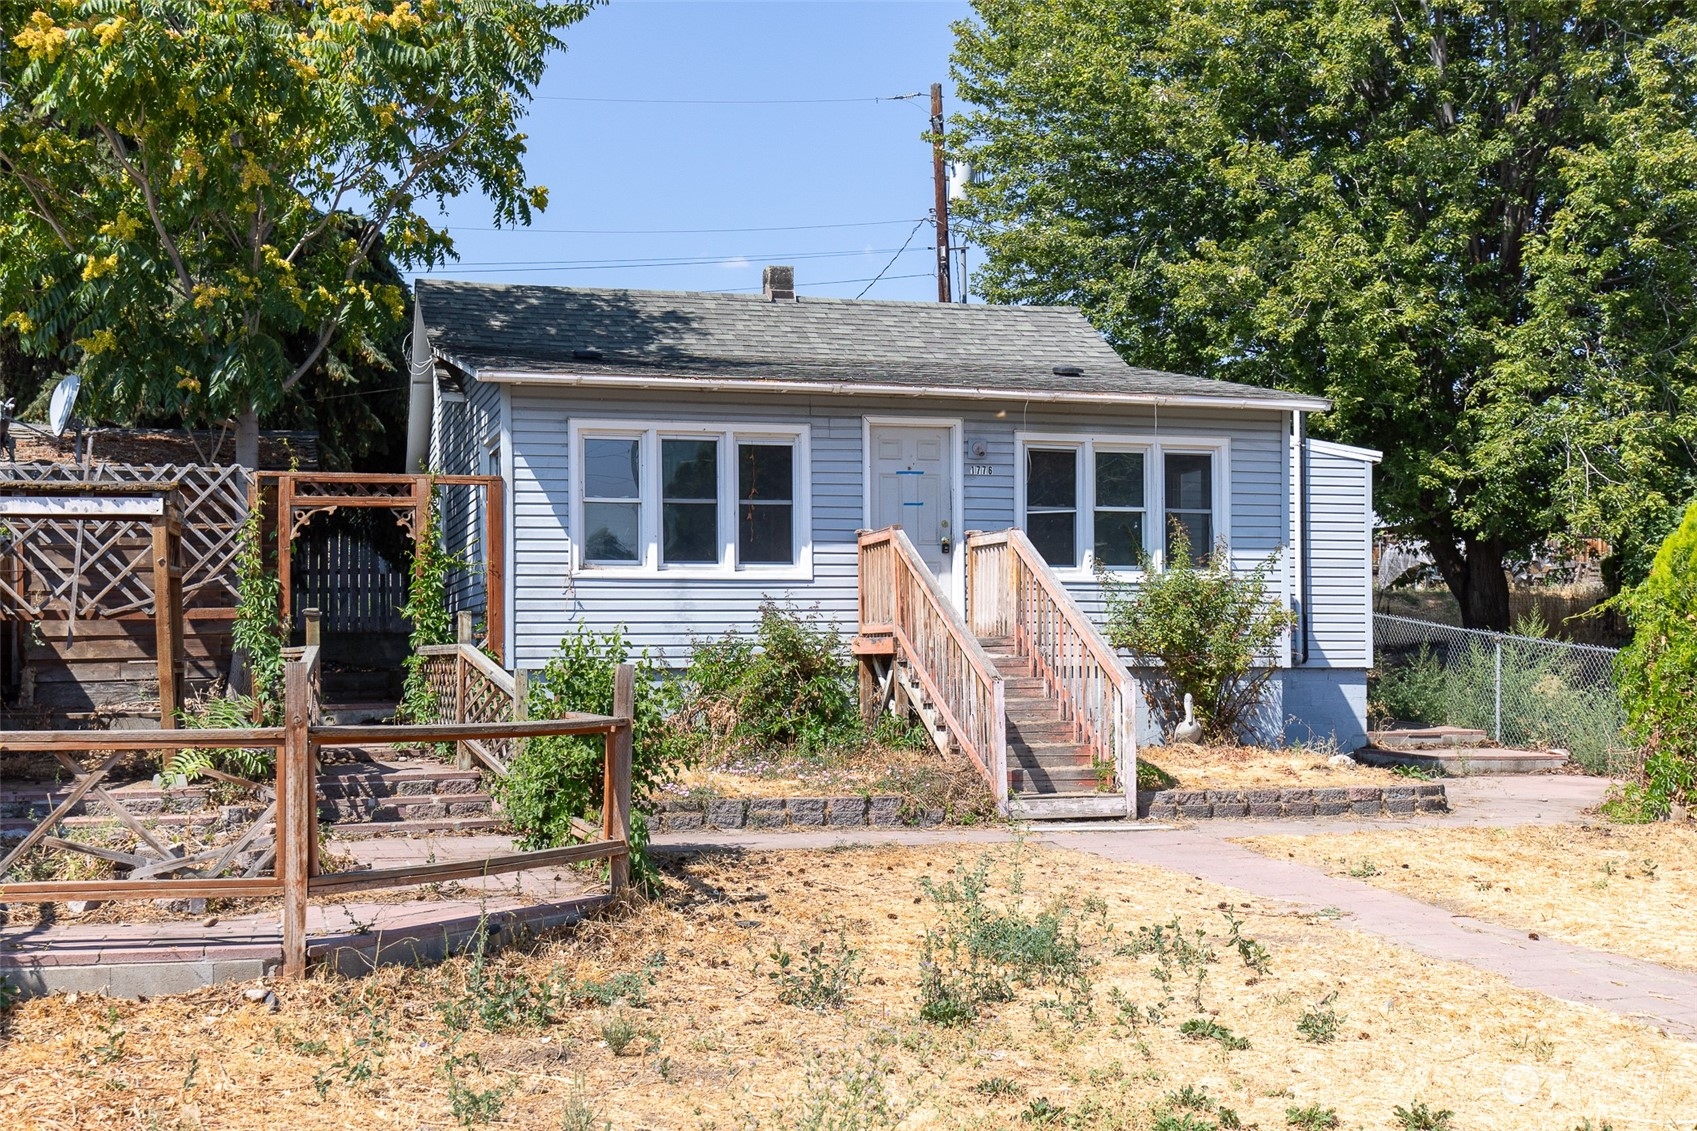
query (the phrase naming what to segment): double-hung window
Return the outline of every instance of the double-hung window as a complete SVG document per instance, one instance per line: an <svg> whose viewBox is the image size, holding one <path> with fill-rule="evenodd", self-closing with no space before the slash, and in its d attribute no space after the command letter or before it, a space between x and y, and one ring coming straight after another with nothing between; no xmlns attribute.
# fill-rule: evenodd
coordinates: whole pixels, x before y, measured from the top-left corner
<svg viewBox="0 0 1697 1131"><path fill-rule="evenodd" d="M583 568L622 567L657 573L668 570L721 571L802 568L807 566L807 432L805 428L654 426L584 421L572 425L574 528L578 531L576 561Z"/></svg>
<svg viewBox="0 0 1697 1131"><path fill-rule="evenodd" d="M1188 535L1194 556L1205 559L1225 525L1221 492L1227 448L1223 441L1168 441L1152 437L1070 437L1021 434L1018 518L1034 547L1052 567L1063 570L1088 570L1099 566L1114 570L1136 570L1145 556L1160 561L1171 555L1175 522Z"/></svg>
<svg viewBox="0 0 1697 1131"><path fill-rule="evenodd" d="M1057 447L1032 447L1026 450L1026 470L1025 529L1034 546L1050 565L1065 568L1078 566L1079 486L1078 470L1080 450L1077 446Z"/></svg>

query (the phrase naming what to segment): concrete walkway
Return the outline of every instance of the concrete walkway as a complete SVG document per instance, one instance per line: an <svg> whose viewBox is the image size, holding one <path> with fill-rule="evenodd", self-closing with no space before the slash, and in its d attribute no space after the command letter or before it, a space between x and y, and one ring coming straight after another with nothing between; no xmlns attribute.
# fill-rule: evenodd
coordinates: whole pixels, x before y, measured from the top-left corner
<svg viewBox="0 0 1697 1131"><path fill-rule="evenodd" d="M1632 958L1547 939L1534 941L1524 932L1483 922L1345 877L1335 877L1292 861L1270 858L1230 842L1232 838L1271 834L1307 835L1408 827L1512 827L1531 824L1585 823L1585 810L1601 802L1608 784L1600 779L1572 776L1461 779L1446 784L1453 812L1402 819L1211 820L1180 827L1107 822L1069 827L1032 823L1024 832L1033 839L1119 861L1152 865L1222 884L1305 913L1335 908L1341 925L1372 934L1432 958L1460 962L1501 975L1515 985L1566 1001L1601 1007L1697 1040L1697 976ZM1013 830L995 829L825 831L800 833L692 833L656 837L656 848L687 849L739 848L766 850L821 848L848 843L924 845L999 843L1012 839Z"/></svg>
<svg viewBox="0 0 1697 1131"><path fill-rule="evenodd" d="M219 916L209 927L198 917L111 925L68 918L44 924L0 928L0 973L25 994L98 991L122 997L178 993L221 982L256 980L281 962L281 924L277 910ZM570 869L554 868L456 882L442 894L413 890L388 900L370 896L314 903L308 908L309 959L354 975L380 963L434 961L469 944L481 925L492 935L542 931L572 923L601 901L600 888ZM409 863L479 859L512 851L512 837L445 835L416 838L331 841L329 847L378 869Z"/></svg>

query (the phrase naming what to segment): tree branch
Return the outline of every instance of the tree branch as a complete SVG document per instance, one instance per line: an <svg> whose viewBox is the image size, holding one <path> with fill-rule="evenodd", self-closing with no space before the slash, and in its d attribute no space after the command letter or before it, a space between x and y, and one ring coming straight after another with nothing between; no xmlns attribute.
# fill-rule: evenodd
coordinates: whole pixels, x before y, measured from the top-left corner
<svg viewBox="0 0 1697 1131"><path fill-rule="evenodd" d="M175 242L166 230L155 193L150 182L131 161L121 137L109 126L102 122L97 127L106 139L121 167L141 191L149 216L171 262L184 298L193 296L194 285Z"/></svg>

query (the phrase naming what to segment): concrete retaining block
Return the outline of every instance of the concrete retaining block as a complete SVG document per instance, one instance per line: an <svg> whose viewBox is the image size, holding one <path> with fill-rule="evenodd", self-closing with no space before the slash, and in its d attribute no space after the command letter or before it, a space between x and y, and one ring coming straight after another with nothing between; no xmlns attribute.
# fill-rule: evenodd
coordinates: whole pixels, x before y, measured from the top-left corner
<svg viewBox="0 0 1697 1131"><path fill-rule="evenodd" d="M1300 818L1353 815L1363 817L1411 815L1416 812L1447 812L1447 800L1442 784L1415 786L1225 790L1191 791L1182 790L1144 791L1139 798L1139 815L1152 819L1228 819L1250 817L1259 819Z"/></svg>
<svg viewBox="0 0 1697 1131"><path fill-rule="evenodd" d="M739 829L744 827L746 811L746 802L742 799L728 799L713 799L707 802L705 812L705 823L710 827L718 829Z"/></svg>
<svg viewBox="0 0 1697 1131"><path fill-rule="evenodd" d="M747 801L746 828L766 829L783 827L786 822L786 800L781 798L770 799L758 798Z"/></svg>

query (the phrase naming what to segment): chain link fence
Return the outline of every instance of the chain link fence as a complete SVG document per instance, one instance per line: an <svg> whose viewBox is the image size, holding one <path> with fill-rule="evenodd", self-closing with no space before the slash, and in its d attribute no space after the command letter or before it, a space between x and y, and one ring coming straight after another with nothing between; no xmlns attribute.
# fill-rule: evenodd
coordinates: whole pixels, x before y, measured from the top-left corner
<svg viewBox="0 0 1697 1131"><path fill-rule="evenodd" d="M1631 773L1639 758L1622 733L1626 722L1615 678L1616 649L1460 628L1406 617L1378 614L1374 615L1376 684L1371 697L1376 710L1398 721L1484 730L1501 746L1525 749L1564 749L1588 772L1617 776Z"/></svg>

